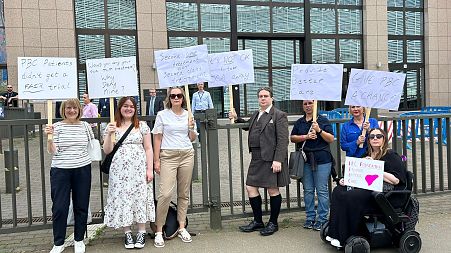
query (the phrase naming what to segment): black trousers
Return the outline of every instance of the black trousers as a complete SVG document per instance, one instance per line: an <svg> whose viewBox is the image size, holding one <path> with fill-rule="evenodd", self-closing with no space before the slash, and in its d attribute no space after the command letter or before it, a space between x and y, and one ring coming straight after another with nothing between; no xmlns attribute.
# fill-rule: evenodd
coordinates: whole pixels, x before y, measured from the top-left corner
<svg viewBox="0 0 451 253"><path fill-rule="evenodd" d="M66 235L67 222L69 203L70 205L70 196L72 191L73 206L74 210L74 237L75 241L79 241L83 240L87 225L88 208L89 204L91 184L91 164L82 167L71 169L64 169L52 167L50 173L52 207L54 245L58 246L63 245Z"/></svg>

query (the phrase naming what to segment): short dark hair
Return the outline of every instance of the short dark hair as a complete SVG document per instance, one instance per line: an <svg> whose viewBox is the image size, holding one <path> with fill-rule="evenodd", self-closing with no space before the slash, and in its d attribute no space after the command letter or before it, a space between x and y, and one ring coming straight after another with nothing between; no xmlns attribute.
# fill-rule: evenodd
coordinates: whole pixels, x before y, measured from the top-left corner
<svg viewBox="0 0 451 253"><path fill-rule="evenodd" d="M271 88L269 87L263 87L259 88L257 92L257 96L259 96L259 93L264 90L269 92L270 93L270 97L273 97L273 92Z"/></svg>

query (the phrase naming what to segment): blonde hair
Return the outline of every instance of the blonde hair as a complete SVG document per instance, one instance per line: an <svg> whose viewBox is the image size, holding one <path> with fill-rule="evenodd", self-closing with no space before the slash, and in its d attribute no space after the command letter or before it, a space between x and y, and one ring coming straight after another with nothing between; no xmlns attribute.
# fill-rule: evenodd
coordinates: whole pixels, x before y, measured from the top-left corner
<svg viewBox="0 0 451 253"><path fill-rule="evenodd" d="M82 113L83 111L79 100L74 98L72 98L62 102L60 109L60 114L64 121L66 119L65 110L66 107L69 106L74 107L78 109L78 114L76 120L80 120L81 116L82 118Z"/></svg>

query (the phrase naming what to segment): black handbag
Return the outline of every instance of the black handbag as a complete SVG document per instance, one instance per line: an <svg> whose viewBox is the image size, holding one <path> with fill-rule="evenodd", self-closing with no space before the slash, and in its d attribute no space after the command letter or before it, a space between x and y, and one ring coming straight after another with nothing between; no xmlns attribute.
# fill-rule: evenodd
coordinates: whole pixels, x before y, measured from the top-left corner
<svg viewBox="0 0 451 253"><path fill-rule="evenodd" d="M289 170L290 178L297 180L302 180L303 176L303 172L306 159L306 155L303 149L305 145L306 141L305 140L301 148L297 151L292 152L290 153L289 166Z"/></svg>
<svg viewBox="0 0 451 253"><path fill-rule="evenodd" d="M101 172L106 173L104 174L109 174L110 167L114 156L117 151L125 139L134 127L134 126L133 122L121 138L115 145L112 151L113 152L111 152L105 156L105 158L101 164L100 167Z"/></svg>

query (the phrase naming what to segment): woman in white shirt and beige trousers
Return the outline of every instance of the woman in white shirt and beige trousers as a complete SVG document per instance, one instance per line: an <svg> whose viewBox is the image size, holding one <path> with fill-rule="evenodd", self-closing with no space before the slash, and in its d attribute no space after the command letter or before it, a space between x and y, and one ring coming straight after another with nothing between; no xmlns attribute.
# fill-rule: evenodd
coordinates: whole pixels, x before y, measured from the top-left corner
<svg viewBox="0 0 451 253"><path fill-rule="evenodd" d="M154 243L155 247L164 247L164 240L162 234L162 228L165 223L168 210L174 189L177 188L177 219L179 223L178 237L184 242L188 243L192 241L191 236L185 228L185 222L189 201L189 193L191 182L194 163L194 151L191 142L196 139L197 135L194 119L189 120L188 113L184 108L186 104L183 88L175 87L168 89L168 96L166 99L166 109L162 111L158 112L152 133L154 134L154 169L156 173L160 175L158 195L156 222L157 229Z"/></svg>

